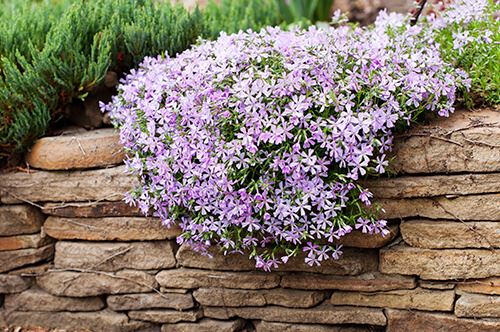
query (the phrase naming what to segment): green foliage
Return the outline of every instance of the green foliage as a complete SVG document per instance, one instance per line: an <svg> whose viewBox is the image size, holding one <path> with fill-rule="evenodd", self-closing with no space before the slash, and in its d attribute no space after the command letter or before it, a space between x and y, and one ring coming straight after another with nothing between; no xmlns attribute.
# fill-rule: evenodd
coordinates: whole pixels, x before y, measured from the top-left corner
<svg viewBox="0 0 500 332"><path fill-rule="evenodd" d="M280 12L283 18L287 23L291 23L305 21L309 23L324 22L329 22L331 18L330 11L334 2L333 0L276 0Z"/></svg>

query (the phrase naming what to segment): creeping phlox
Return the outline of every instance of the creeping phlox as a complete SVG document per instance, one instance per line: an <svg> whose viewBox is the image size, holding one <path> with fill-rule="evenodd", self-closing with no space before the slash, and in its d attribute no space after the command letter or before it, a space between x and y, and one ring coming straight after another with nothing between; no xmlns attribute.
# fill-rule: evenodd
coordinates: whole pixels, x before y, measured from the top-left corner
<svg viewBox="0 0 500 332"><path fill-rule="evenodd" d="M373 27L363 28L348 26L284 30L269 27L259 32L247 31L232 35L223 34L215 41L202 43L174 58L163 56L145 59L140 68L131 72L123 81L116 96L110 104L103 106L120 128L121 140L130 154L126 163L130 172L139 178L140 186L128 195L128 201L138 204L144 213L153 212L167 227L177 223L184 232L176 240L190 245L197 251L208 254L210 247L218 246L226 253L241 252L255 259L256 267L269 271L297 256L312 266L341 256L340 238L355 229L368 234L388 234L387 221L377 219L377 209L371 205L372 194L356 181L367 175L383 174L386 170L395 130L406 125L425 110L446 116L453 112L456 92L469 84L466 74L443 61L430 29L419 26L410 27L407 18L383 12Z"/></svg>

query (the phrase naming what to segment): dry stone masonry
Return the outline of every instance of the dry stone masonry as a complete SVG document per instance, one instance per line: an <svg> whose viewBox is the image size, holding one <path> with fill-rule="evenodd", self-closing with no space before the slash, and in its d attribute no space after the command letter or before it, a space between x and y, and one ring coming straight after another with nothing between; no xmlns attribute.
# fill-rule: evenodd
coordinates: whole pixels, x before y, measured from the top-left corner
<svg viewBox="0 0 500 332"><path fill-rule="evenodd" d="M213 250L213 258L197 255L189 248L175 243L179 228L165 228L158 219L142 216L137 208L126 205L121 198L136 181L126 175L117 133L110 128L91 131L71 131L59 136L40 139L26 157L30 170L0 174L0 325L98 331L219 332L252 331L262 332L385 331L500 331L500 114L498 110L459 111L448 119L436 119L397 138L392 169L399 176L364 181L385 210L384 217L390 220L390 233L386 238L354 232L340 241L346 248L342 259L311 268L298 257L271 274L255 270L253 261L242 255L224 256Z"/></svg>

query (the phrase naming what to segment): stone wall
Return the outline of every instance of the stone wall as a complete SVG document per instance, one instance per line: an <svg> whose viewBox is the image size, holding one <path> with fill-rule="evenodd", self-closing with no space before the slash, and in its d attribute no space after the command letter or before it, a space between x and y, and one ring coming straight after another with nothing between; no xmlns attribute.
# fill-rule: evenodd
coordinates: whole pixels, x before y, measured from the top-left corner
<svg viewBox="0 0 500 332"><path fill-rule="evenodd" d="M163 228L159 220L142 217L138 211L121 202L122 194L133 185L133 180L124 174L123 157L116 134L111 128L88 132L68 131L65 135L40 139L27 156L28 167L0 175L0 326L31 326L98 331L298 331L500 331L500 111L483 110L474 112L458 112L449 119L434 120L397 138L393 167L399 176L366 181L391 222L391 235L385 238L353 232L342 241L346 249L343 258L312 269L297 258L274 273L255 272L252 261L241 255L223 256L215 252L213 258L202 257L174 241L180 230Z"/></svg>

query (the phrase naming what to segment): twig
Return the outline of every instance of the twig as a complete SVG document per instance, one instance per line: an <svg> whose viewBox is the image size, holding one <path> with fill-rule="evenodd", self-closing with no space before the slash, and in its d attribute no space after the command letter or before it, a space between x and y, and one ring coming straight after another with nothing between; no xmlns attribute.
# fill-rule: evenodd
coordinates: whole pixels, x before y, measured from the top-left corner
<svg viewBox="0 0 500 332"><path fill-rule="evenodd" d="M86 156L86 153L81 144L79 139L75 136L74 136L70 139L72 140L76 140L80 149L84 156L85 154Z"/></svg>
<svg viewBox="0 0 500 332"><path fill-rule="evenodd" d="M427 2L427 0L417 0L415 1L417 5L416 11L410 20L410 23L412 26L416 24Z"/></svg>
<svg viewBox="0 0 500 332"><path fill-rule="evenodd" d="M448 136L447 137L456 132L463 131L474 128L481 127L492 127L498 124L497 122L485 123L481 122L479 123L471 124L471 125L464 127L454 129L449 131L444 134L444 136Z"/></svg>
<svg viewBox="0 0 500 332"><path fill-rule="evenodd" d="M500 148L500 145L496 145L481 141L477 140L473 140L466 138L464 134L462 132L463 140L472 144L482 145L494 148Z"/></svg>

